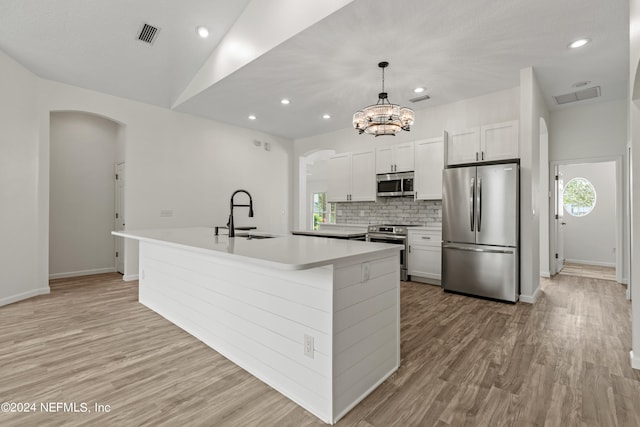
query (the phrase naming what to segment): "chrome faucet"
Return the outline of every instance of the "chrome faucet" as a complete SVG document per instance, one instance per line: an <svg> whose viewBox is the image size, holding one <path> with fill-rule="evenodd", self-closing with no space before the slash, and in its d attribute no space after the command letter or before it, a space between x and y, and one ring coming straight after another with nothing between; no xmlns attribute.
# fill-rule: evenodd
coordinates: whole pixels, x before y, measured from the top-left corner
<svg viewBox="0 0 640 427"><path fill-rule="evenodd" d="M243 189L239 189L234 192L231 197L230 202L230 211L229 220L227 224L229 230L228 237L235 237L234 222L233 213L234 207L249 207L249 212L248 217L254 217L252 198L249 192ZM237 193L245 193L249 198L249 204L234 204L234 198Z"/></svg>

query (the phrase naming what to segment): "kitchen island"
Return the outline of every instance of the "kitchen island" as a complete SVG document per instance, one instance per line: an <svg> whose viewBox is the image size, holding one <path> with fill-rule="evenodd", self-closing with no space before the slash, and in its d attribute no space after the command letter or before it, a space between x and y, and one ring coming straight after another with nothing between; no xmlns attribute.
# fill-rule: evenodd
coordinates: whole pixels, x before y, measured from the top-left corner
<svg viewBox="0 0 640 427"><path fill-rule="evenodd" d="M113 232L118 236L139 240L139 301L200 340L327 423L335 423L398 368L400 363L399 255L401 246L377 243L296 236L257 238L215 236L212 227Z"/></svg>

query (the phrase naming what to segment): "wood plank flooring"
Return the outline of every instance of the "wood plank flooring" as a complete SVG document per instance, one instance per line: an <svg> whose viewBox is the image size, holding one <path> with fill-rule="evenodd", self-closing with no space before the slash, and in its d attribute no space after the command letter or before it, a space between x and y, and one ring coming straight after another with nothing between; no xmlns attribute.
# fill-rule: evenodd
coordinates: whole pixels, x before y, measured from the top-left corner
<svg viewBox="0 0 640 427"><path fill-rule="evenodd" d="M616 271L615 267L598 266L592 265L565 262L563 268L559 274L573 276L606 280L616 281Z"/></svg>
<svg viewBox="0 0 640 427"><path fill-rule="evenodd" d="M640 372L630 369L630 304L624 299L624 287L610 281L566 276L543 281L543 294L537 304L505 304L444 293L437 287L410 282L402 284L402 367L339 422L339 426L374 427L409 426L640 426ZM137 302L137 282L123 282L120 275L108 274L52 281L52 293L0 308L0 402L86 402L92 413L0 413L0 426L323 426L319 420L175 326ZM93 403L110 405L110 413L95 413Z"/></svg>

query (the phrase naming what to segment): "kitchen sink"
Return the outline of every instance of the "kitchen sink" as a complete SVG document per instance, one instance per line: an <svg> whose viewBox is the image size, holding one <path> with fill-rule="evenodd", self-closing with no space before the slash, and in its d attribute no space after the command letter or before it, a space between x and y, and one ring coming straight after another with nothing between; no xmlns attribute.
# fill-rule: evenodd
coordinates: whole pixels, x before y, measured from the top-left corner
<svg viewBox="0 0 640 427"><path fill-rule="evenodd" d="M235 237L243 237L247 239L247 240L262 239L268 239L277 237L278 236L267 235L257 234L241 233L237 233L236 232Z"/></svg>

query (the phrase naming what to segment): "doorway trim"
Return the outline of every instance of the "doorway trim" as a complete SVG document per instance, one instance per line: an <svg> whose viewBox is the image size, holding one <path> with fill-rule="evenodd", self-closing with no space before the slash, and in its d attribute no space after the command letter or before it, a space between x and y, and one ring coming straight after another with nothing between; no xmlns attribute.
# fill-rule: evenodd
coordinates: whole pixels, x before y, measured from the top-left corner
<svg viewBox="0 0 640 427"><path fill-rule="evenodd" d="M604 157L585 158L565 160L557 160L551 161L550 174L550 183L554 183L556 166L588 163L615 162L616 186L616 281L619 283L625 283L623 276L623 260L630 255L624 246L623 231L624 220L623 211L623 185L624 181L623 156L602 156ZM553 243L552 253L556 253L557 249L556 234L554 227L550 227L550 237L549 241ZM554 214L550 208L549 217L550 222L553 218Z"/></svg>

